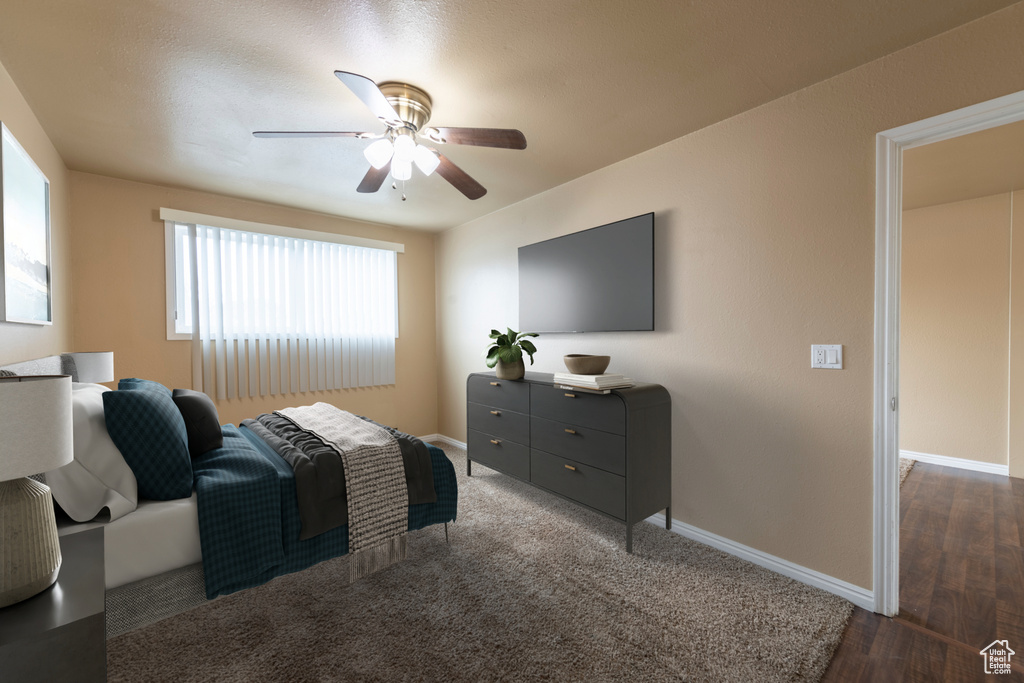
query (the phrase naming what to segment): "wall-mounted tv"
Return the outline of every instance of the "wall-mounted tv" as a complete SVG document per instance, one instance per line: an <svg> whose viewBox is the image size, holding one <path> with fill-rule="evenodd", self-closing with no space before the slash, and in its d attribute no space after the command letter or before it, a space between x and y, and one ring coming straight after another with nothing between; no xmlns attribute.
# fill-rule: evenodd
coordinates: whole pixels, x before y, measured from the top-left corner
<svg viewBox="0 0 1024 683"><path fill-rule="evenodd" d="M522 247L518 251L519 301L519 325L521 330L545 333L625 331L649 331L654 329L654 213L649 213Z"/></svg>

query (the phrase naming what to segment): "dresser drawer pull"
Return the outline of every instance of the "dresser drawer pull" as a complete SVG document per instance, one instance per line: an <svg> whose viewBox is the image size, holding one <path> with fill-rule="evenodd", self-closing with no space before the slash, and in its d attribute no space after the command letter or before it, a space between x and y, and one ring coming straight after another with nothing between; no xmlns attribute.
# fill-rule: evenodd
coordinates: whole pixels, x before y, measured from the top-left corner
<svg viewBox="0 0 1024 683"><path fill-rule="evenodd" d="M501 412L497 410L493 410L489 413L495 416L500 416L501 414Z"/></svg>
<svg viewBox="0 0 1024 683"><path fill-rule="evenodd" d="M568 398L576 398L576 395L572 393L565 393L564 396Z"/></svg>
<svg viewBox="0 0 1024 683"><path fill-rule="evenodd" d="M500 382L490 382L490 385L493 386L500 386Z"/></svg>
<svg viewBox="0 0 1024 683"><path fill-rule="evenodd" d="M500 445L500 440L492 439L491 438L490 442L495 445Z"/></svg>
<svg viewBox="0 0 1024 683"><path fill-rule="evenodd" d="M577 471L577 468L574 466L566 464L567 465L564 465L565 468L572 471Z"/></svg>
<svg viewBox="0 0 1024 683"><path fill-rule="evenodd" d="M563 430L569 434L575 435L577 433L576 430L567 428Z"/></svg>

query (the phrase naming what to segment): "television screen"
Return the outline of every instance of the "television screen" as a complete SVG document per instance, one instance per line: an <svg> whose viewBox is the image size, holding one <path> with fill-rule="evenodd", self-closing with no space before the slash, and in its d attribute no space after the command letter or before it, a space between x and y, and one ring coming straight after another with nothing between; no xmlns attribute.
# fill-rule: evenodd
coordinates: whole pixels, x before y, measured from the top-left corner
<svg viewBox="0 0 1024 683"><path fill-rule="evenodd" d="M518 252L519 296L519 324L521 330L546 333L616 331L649 331L654 329L654 213L649 213L606 225L521 247Z"/></svg>

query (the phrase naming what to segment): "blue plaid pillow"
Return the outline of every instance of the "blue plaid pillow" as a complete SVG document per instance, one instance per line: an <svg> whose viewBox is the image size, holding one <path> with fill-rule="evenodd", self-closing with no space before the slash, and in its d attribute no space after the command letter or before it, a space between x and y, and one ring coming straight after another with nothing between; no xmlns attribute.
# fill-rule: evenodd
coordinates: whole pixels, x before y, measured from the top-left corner
<svg viewBox="0 0 1024 683"><path fill-rule="evenodd" d="M108 433L137 478L139 497L155 500L171 500L190 497L192 493L193 479L184 420L170 396L151 390L119 391L103 392L104 415Z"/></svg>
<svg viewBox="0 0 1024 683"><path fill-rule="evenodd" d="M118 390L125 391L144 390L157 391L165 394L170 398L172 394L170 389L155 381L137 378L124 378L119 381Z"/></svg>

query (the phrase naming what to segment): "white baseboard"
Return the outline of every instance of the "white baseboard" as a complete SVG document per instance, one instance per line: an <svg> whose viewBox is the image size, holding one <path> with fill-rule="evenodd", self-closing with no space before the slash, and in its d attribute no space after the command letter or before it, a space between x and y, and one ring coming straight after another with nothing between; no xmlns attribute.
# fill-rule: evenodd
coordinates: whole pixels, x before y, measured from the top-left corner
<svg viewBox="0 0 1024 683"><path fill-rule="evenodd" d="M869 590L749 547L673 519L671 530L680 535L713 547L793 579L839 596L869 611L873 611L875 607L874 593ZM440 434L419 437L422 441L444 442L465 450L467 444ZM664 528L665 520L664 514L658 513L646 520Z"/></svg>
<svg viewBox="0 0 1024 683"><path fill-rule="evenodd" d="M442 442L465 450L467 447L466 443L454 439L441 434L433 434L429 435L417 437L424 442Z"/></svg>
<svg viewBox="0 0 1024 683"><path fill-rule="evenodd" d="M1008 465L993 464L958 458L917 452L905 450L900 450L898 455L902 458L908 458L920 462L943 466L976 471L1005 476L1009 476Z"/></svg>
<svg viewBox="0 0 1024 683"><path fill-rule="evenodd" d="M875 611L875 600L873 591L860 587L747 546L679 521L673 519L671 530L679 535L716 548L725 552L793 579L839 596L868 611ZM646 521L664 527L666 517L661 512L650 517Z"/></svg>

